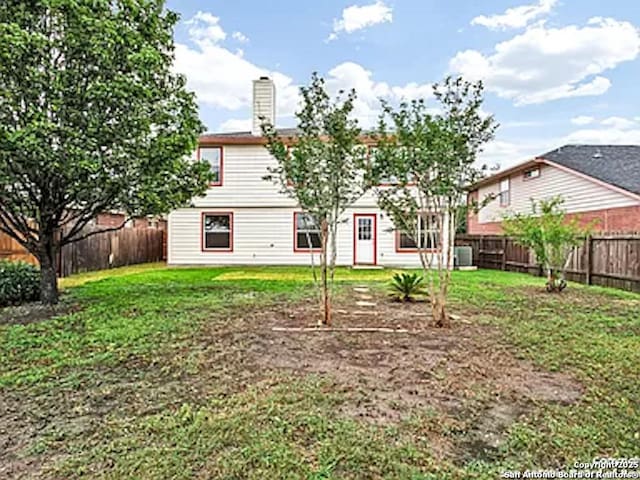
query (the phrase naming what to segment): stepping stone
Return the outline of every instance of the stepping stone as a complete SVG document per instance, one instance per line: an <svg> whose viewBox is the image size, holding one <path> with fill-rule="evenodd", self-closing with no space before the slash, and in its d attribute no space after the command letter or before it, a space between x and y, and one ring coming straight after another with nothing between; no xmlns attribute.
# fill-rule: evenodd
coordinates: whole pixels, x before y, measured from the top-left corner
<svg viewBox="0 0 640 480"><path fill-rule="evenodd" d="M355 287L354 290L355 292L360 293L368 293L369 291L370 290L366 287Z"/></svg>
<svg viewBox="0 0 640 480"><path fill-rule="evenodd" d="M364 294L359 294L358 297L361 300L372 300L373 298L373 296Z"/></svg>
<svg viewBox="0 0 640 480"><path fill-rule="evenodd" d="M362 301L357 301L356 304L357 305L361 307L375 307L376 305L376 303L374 302Z"/></svg>

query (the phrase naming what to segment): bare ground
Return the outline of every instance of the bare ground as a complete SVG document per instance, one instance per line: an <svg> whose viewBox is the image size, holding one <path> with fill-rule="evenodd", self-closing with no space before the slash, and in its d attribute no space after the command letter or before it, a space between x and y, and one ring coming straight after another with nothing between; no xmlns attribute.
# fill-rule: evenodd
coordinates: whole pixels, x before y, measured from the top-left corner
<svg viewBox="0 0 640 480"><path fill-rule="evenodd" d="M384 327L409 330L411 333L307 332L275 332L270 329L275 326L311 326L317 307L312 303L256 313L253 321L263 328L245 333L246 360L256 372L265 369L285 370L300 375L312 373L330 377L345 387L348 399L341 408L342 414L376 424L398 423L420 410L430 409L444 424L449 420L468 433L459 445L452 445L450 440L432 433L443 454L459 456L484 454L499 446L508 427L539 402L572 403L578 401L583 391L582 386L568 375L543 371L515 357L513 349L501 342L499 332L492 327L475 324L462 316L446 329L432 327L428 318L428 305L423 303L398 304L376 294L376 306L365 308L354 305L359 294L351 293L340 298L335 307L334 325L342 327Z"/></svg>
<svg viewBox="0 0 640 480"><path fill-rule="evenodd" d="M15 306L8 306L0 309L0 325L26 325L31 323L35 323L51 319L52 318L69 314L80 310L79 305L73 303L63 296L57 305L50 306L44 305L39 302L32 302Z"/></svg>

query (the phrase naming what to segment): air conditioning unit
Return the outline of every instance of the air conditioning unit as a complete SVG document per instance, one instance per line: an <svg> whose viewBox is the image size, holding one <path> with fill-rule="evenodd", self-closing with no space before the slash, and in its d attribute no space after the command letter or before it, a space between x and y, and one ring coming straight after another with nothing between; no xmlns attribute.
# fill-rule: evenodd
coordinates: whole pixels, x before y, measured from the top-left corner
<svg viewBox="0 0 640 480"><path fill-rule="evenodd" d="M471 246L458 246L454 248L454 266L458 268L463 267L469 267L473 266L473 250Z"/></svg>

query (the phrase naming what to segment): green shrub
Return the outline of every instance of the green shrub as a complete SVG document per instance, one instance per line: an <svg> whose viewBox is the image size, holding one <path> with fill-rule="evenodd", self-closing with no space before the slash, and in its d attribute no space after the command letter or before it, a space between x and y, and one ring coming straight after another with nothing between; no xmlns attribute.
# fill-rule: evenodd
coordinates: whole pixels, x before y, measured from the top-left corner
<svg viewBox="0 0 640 480"><path fill-rule="evenodd" d="M0 307L19 304L26 302L38 300L40 294L39 271L38 267L22 262L16 262L0 260Z"/></svg>
<svg viewBox="0 0 640 480"><path fill-rule="evenodd" d="M423 277L415 273L394 274L390 287L390 293L393 298L399 301L406 302L410 302L415 301L418 295L422 295L426 293L422 285Z"/></svg>

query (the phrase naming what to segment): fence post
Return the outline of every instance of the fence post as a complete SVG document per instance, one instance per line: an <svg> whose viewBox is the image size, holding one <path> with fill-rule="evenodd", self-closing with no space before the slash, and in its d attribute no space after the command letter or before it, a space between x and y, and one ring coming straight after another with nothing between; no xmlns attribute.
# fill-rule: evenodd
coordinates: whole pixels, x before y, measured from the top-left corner
<svg viewBox="0 0 640 480"><path fill-rule="evenodd" d="M586 256L585 263L586 263L585 268L585 282L588 286L592 284L592 235L587 235L585 242L585 258Z"/></svg>
<svg viewBox="0 0 640 480"><path fill-rule="evenodd" d="M501 269L502 271L506 271L506 263L507 237L503 235L502 240L502 250Z"/></svg>

